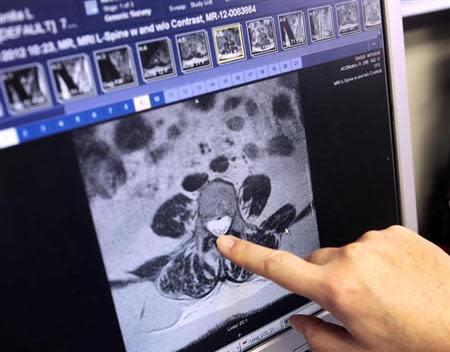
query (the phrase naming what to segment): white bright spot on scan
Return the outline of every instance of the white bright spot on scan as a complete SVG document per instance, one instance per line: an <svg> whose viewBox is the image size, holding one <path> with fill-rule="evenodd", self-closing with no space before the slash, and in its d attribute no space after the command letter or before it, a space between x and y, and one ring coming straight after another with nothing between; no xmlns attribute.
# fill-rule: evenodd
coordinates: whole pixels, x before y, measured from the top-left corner
<svg viewBox="0 0 450 352"><path fill-rule="evenodd" d="M206 227L210 233L214 235L216 237L227 234L231 226L232 222L232 218L229 216L225 216L218 219L208 221L206 225Z"/></svg>

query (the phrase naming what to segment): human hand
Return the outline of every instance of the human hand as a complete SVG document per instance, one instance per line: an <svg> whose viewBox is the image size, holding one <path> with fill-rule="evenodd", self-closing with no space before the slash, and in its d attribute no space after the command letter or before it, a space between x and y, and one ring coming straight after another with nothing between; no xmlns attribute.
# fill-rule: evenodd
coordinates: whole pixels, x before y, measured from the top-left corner
<svg viewBox="0 0 450 352"><path fill-rule="evenodd" d="M342 322L343 328L309 316L296 316L291 318L291 325L303 333L313 351L353 352L366 351L372 352L423 351L450 352L450 257L438 247L411 231L397 225L382 231L368 232L356 242L341 248L326 248L315 251L305 260L287 252L271 250L230 236L219 237L217 244L221 253L235 263L275 282L291 291L317 302Z"/></svg>

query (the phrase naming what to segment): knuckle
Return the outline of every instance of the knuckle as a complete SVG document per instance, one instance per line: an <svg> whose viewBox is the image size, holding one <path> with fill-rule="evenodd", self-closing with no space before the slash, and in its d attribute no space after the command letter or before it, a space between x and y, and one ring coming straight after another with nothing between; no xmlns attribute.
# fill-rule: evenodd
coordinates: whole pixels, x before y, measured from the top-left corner
<svg viewBox="0 0 450 352"><path fill-rule="evenodd" d="M363 242L370 241L368 242L376 240L380 238L381 232L377 231L368 231L370 232L366 232L359 240Z"/></svg>
<svg viewBox="0 0 450 352"><path fill-rule="evenodd" d="M395 233L404 232L405 230L405 228L399 225L394 225L389 227L385 230L389 233Z"/></svg>
<svg viewBox="0 0 450 352"><path fill-rule="evenodd" d="M342 255L347 259L351 259L360 258L360 257L362 254L362 247L361 243L357 242L354 242L342 248Z"/></svg>
<svg viewBox="0 0 450 352"><path fill-rule="evenodd" d="M270 276L272 274L276 273L279 269L280 268L285 254L283 252L279 251L272 251L263 261L263 270L265 274Z"/></svg>
<svg viewBox="0 0 450 352"><path fill-rule="evenodd" d="M316 262L320 259L321 255L321 251L319 250L315 250L314 252L310 253L306 259L310 262Z"/></svg>

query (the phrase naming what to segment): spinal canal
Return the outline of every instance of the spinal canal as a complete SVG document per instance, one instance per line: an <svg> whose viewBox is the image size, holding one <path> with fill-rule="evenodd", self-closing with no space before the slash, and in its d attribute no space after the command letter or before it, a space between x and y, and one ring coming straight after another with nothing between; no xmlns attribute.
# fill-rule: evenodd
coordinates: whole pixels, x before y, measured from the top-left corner
<svg viewBox="0 0 450 352"><path fill-rule="evenodd" d="M207 221L206 223L206 227L209 232L216 237L227 234L230 228L232 223L232 220L231 216L224 216L219 218Z"/></svg>

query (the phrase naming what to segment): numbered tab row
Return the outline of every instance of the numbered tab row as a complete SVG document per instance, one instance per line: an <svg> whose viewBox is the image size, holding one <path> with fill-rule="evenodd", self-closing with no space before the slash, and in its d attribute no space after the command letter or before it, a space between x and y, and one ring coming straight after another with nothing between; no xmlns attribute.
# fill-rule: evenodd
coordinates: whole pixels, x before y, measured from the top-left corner
<svg viewBox="0 0 450 352"><path fill-rule="evenodd" d="M260 66L242 71L224 75L202 81L198 81L194 83L181 86L181 87L169 89L164 91L165 104L169 104L203 95L221 90L223 90L264 79L283 74L303 68L303 61L301 56L293 59Z"/></svg>

